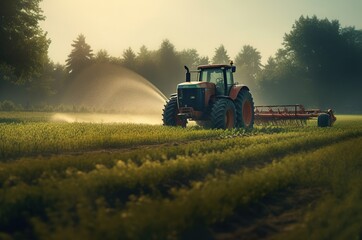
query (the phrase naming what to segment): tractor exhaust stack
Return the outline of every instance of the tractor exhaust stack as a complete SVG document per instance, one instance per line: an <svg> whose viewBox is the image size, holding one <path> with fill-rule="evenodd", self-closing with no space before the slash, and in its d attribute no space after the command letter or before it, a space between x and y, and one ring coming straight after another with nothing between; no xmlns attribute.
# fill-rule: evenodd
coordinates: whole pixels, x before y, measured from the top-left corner
<svg viewBox="0 0 362 240"><path fill-rule="evenodd" d="M186 69L186 82L190 82L191 80L191 75L188 67L186 66L183 67Z"/></svg>

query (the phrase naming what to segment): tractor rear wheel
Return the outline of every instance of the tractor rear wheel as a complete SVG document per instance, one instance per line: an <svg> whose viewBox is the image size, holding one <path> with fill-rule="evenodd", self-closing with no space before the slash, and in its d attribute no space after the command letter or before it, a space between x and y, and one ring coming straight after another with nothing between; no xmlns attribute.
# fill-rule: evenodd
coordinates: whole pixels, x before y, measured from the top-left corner
<svg viewBox="0 0 362 240"><path fill-rule="evenodd" d="M325 113L321 113L318 117L317 123L318 125L318 127L327 127L331 126L331 118L329 114Z"/></svg>
<svg viewBox="0 0 362 240"><path fill-rule="evenodd" d="M230 129L234 128L236 123L235 115L235 106L232 100L226 98L222 98L218 100L217 100L215 104L213 106L211 112L211 124L213 128L220 129Z"/></svg>
<svg viewBox="0 0 362 240"><path fill-rule="evenodd" d="M237 127L240 127L246 129L252 129L254 124L254 104L253 99L251 94L248 90L244 89L242 89L238 94L238 95L235 101L236 113L236 117Z"/></svg>
<svg viewBox="0 0 362 240"><path fill-rule="evenodd" d="M163 125L166 126L177 126L178 121L177 120L177 115L179 112L177 104L177 99L178 98L174 97L172 98L171 98L167 101L164 109L163 110Z"/></svg>

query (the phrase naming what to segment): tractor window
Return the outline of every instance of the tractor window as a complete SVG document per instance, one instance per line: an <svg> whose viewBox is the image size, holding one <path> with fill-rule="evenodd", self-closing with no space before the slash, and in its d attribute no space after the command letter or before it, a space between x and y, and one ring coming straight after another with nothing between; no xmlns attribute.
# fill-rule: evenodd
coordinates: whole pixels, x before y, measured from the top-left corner
<svg viewBox="0 0 362 240"><path fill-rule="evenodd" d="M200 74L200 81L210 82L215 84L216 86L217 95L218 94L224 94L224 77L223 70L221 69L203 69Z"/></svg>
<svg viewBox="0 0 362 240"><path fill-rule="evenodd" d="M217 84L221 82L222 82L223 85L224 78L223 74L223 70L219 69L215 69L210 72L210 77L209 82L211 82Z"/></svg>
<svg viewBox="0 0 362 240"><path fill-rule="evenodd" d="M205 82L209 82L209 72L204 70L202 70L199 74L199 81Z"/></svg>
<svg viewBox="0 0 362 240"><path fill-rule="evenodd" d="M231 69L227 69L226 72L227 84L229 85L233 85L234 81L233 82L233 77L232 70Z"/></svg>
<svg viewBox="0 0 362 240"><path fill-rule="evenodd" d="M227 85L227 89L228 93L229 93L234 83L232 71L231 69L227 69L226 71Z"/></svg>

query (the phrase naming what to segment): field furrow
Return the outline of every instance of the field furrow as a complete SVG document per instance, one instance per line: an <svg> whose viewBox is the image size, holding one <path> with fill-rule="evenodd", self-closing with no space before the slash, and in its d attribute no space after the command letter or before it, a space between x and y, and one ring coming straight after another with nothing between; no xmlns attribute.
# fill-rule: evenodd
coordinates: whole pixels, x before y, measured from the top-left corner
<svg viewBox="0 0 362 240"><path fill-rule="evenodd" d="M192 154L188 156L179 156L174 159L159 161L150 161L146 160L140 165L136 165L132 161L126 162L119 160L113 167L108 168L101 164L96 165L96 169L86 173L73 168L67 168L61 179L45 172L36 181L29 184L12 175L4 181L3 189L0 190L2 209L7 209L3 214L2 226L9 226L16 222L20 222L16 213L29 212L35 215L43 216L46 210L41 206L47 206L47 209L57 209L61 203L71 209L84 198L88 199L90 204L95 204L95 200L102 198L110 206L123 206L131 196L133 198L140 195L156 198L169 195L169 191L184 186L192 186L197 181L204 181L205 177L210 176L206 179L214 176L234 173L239 171L261 167L290 153L308 151L338 142L361 136L361 133L351 132L342 132L324 135L309 133L302 137L296 138L278 139L278 135L262 138L269 141L258 140L261 142L241 147L236 145L223 151L200 154ZM33 204L28 205L29 201Z"/></svg>
<svg viewBox="0 0 362 240"><path fill-rule="evenodd" d="M98 230L114 234L119 238L143 239L147 237L158 239L172 238L174 236L194 237L202 231L205 235L209 230L208 225L227 219L239 207L245 207L274 192L289 186L303 186L308 187L315 186L328 187L333 191L337 191L341 186L329 180L335 177L347 170L351 170L360 165L361 155L361 150L355 148L362 143L362 138L356 138L311 151L287 156L280 161L261 168L244 171L230 175L220 173L203 181L193 183L192 188L183 188L172 191L173 199L157 198L153 199L146 196L141 196L130 201L125 209L109 211L105 202L98 202L97 209L93 213L89 206L80 206L77 211L80 222L71 221L68 215L58 215L51 219L52 224L36 222L36 226L50 236L54 233L51 226L53 224L60 227L54 231L57 236L71 232L78 237L84 237L83 233L77 233L76 229L83 229L85 222L82 217L94 217L92 223L96 225ZM345 165L343 170L337 170L333 167L339 160L334 157L341 152L350 154L343 159L349 164L341 164ZM352 174L352 182L356 180L353 176L361 178L358 174ZM85 212L92 215L81 215ZM67 222L62 218L67 218Z"/></svg>
<svg viewBox="0 0 362 240"><path fill-rule="evenodd" d="M251 237L263 237L260 232L283 239L306 239L313 233L316 239L330 239L333 233L343 239L352 239L362 228L353 223L359 219L352 214L362 214L362 210L359 205L362 194L360 185L362 173L362 117L338 117L339 121L331 128L318 128L313 125L302 127L257 127L248 133L242 130L224 131L191 127L186 129L144 125L116 124L101 124L32 122L0 123L0 238L15 239L195 239L203 238L220 239ZM335 219L342 222L348 232L340 228ZM332 229L339 229L346 235L340 235ZM295 229L289 232L284 229Z"/></svg>
<svg viewBox="0 0 362 240"><path fill-rule="evenodd" d="M221 153L230 149L235 148L243 149L253 145L270 143L294 138L300 135L297 133L286 133L282 134L266 134L254 136L249 136L225 138L216 140L202 140L190 141L186 143L174 143L158 145L150 145L137 148L95 151L72 154L59 154L48 156L28 157L13 161L4 163L0 163L0 182L4 182L11 176L16 178L29 184L33 184L39 177L44 176L45 173L53 178L64 178L68 177L66 171L70 169L86 173L96 169L101 165L107 168L111 168L117 165L121 161L139 166L146 162L163 162L183 157L193 158L193 156L214 153Z"/></svg>
<svg viewBox="0 0 362 240"><path fill-rule="evenodd" d="M95 150L101 149L128 148L143 145L162 144L170 142L187 141L210 138L210 137L217 138L221 136L223 131L219 130L215 131L199 129L197 132L190 129L173 128L172 130L159 126L127 124L103 124L81 123L47 123L41 122L39 123L24 123L8 124L0 123L0 156L0 160L7 160L27 156L35 156L39 154L45 154Z"/></svg>

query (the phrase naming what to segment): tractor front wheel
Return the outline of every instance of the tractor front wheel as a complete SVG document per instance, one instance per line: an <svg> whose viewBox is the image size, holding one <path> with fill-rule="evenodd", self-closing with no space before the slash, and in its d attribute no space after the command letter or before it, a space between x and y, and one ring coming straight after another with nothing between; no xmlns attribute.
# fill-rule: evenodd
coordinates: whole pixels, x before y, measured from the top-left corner
<svg viewBox="0 0 362 240"><path fill-rule="evenodd" d="M177 115L179 112L177 104L177 98L175 97L171 98L167 101L167 102L164 109L163 110L163 125L168 126L177 126L178 124Z"/></svg>
<svg viewBox="0 0 362 240"><path fill-rule="evenodd" d="M213 128L220 129L230 129L234 128L236 123L235 115L235 106L232 100L226 98L222 98L218 100L217 100L213 107L212 106L211 117L211 123Z"/></svg>

